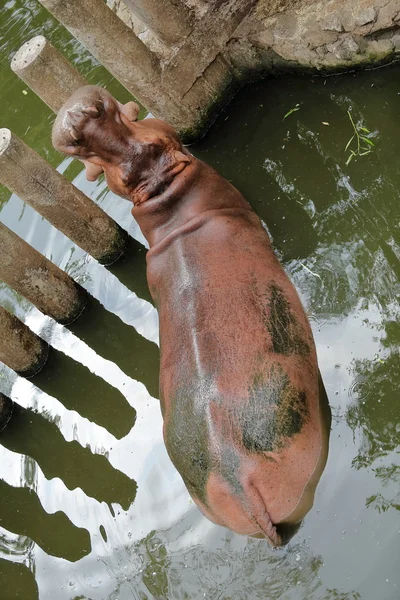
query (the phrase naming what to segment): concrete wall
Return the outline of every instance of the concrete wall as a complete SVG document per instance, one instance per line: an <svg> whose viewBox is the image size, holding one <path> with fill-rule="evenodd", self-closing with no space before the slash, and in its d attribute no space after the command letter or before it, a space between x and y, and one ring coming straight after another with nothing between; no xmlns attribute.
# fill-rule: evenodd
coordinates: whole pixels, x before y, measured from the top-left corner
<svg viewBox="0 0 400 600"><path fill-rule="evenodd" d="M359 66L366 66L383 61L393 59L400 50L400 0L322 0L318 2L312 2L305 0L274 2L259 0L253 10L241 23L227 46L227 52L238 76L242 77L253 71L264 71L292 69L316 70L326 72L350 69Z"/></svg>
<svg viewBox="0 0 400 600"><path fill-rule="evenodd" d="M129 10L122 0L107 0L108 4L136 33L160 60L163 84L172 88L176 99L196 113L200 130L209 125L220 108L244 81L262 74L292 70L328 72L350 69L392 60L400 51L400 0L288 0L183 0L191 12L193 25L189 34L171 44L166 44L142 21Z"/></svg>

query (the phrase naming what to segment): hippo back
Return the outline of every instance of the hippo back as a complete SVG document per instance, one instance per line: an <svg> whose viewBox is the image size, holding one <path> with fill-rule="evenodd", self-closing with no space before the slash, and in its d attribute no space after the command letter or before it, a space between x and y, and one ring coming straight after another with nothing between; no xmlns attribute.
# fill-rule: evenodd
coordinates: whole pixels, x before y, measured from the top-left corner
<svg viewBox="0 0 400 600"><path fill-rule="evenodd" d="M253 534L260 531L260 513L265 512L274 524L301 518L312 504L312 498L302 506L306 492L325 463L327 444L326 428L320 414L318 370L312 334L298 296L271 249L267 234L255 214L249 209L235 208L204 212L165 244L153 247L148 254L148 281L159 311L161 355L160 385L164 418L164 435L168 452L194 499L208 517L241 533Z"/></svg>

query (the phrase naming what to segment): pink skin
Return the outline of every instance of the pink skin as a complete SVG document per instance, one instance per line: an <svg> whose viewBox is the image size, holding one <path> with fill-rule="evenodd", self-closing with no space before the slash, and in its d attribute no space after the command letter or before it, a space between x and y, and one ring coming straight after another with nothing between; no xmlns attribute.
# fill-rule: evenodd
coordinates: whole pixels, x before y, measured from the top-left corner
<svg viewBox="0 0 400 600"><path fill-rule="evenodd" d="M137 120L137 106L132 103L122 106L104 90L90 86L77 91L60 111L53 129L53 143L57 149L84 162L88 179L95 180L103 170L110 190L133 203L132 212L151 248L147 254L147 275L149 288L159 313L161 362L160 375L160 396L164 422L164 438L168 452L198 506L209 519L242 534L263 536L273 545L282 545L293 535L313 503L314 493L327 459L330 422L330 414L320 377L311 329L297 294L274 254L267 234L260 221L240 192L207 165L190 155L169 125L157 119Z"/></svg>
<svg viewBox="0 0 400 600"><path fill-rule="evenodd" d="M53 129L53 143L56 149L81 160L86 166L88 179L93 181L104 171L108 186L116 194L131 201L136 205L148 200L175 178L191 160L190 155L183 147L172 127L157 119L149 119L137 121L138 106L133 101L123 106L105 91L95 86L86 86L73 94L58 114Z"/></svg>
<svg viewBox="0 0 400 600"><path fill-rule="evenodd" d="M117 101L117 103L120 113L126 117L128 121L133 122L137 121L138 115L140 111L139 105L135 102L131 101L123 105ZM103 169L100 165L90 162L90 159L87 160L83 159L81 161L85 165L86 171L86 176L87 180L92 182L96 181L103 171Z"/></svg>

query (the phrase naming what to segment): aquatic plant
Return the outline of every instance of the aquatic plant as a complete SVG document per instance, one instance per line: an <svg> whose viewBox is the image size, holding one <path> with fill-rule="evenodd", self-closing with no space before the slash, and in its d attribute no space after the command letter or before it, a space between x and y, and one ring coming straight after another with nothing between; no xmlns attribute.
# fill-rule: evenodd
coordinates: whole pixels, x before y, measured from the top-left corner
<svg viewBox="0 0 400 600"><path fill-rule="evenodd" d="M345 148L345 153L350 149L350 154L346 162L346 166L348 166L354 157L360 157L365 156L371 153L375 146L374 142L367 136L371 133L366 127L359 126L358 124L355 124L350 111L348 110L347 112L354 131L353 135L349 140ZM351 148L353 143L354 148Z"/></svg>
<svg viewBox="0 0 400 600"><path fill-rule="evenodd" d="M292 114L297 111L300 110L300 106L301 105L297 104L285 114L283 118L283 121Z"/></svg>

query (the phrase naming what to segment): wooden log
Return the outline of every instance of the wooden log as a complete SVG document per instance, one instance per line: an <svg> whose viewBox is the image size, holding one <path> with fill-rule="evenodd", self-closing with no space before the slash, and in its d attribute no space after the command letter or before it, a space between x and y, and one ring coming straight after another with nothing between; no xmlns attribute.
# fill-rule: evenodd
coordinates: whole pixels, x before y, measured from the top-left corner
<svg viewBox="0 0 400 600"><path fill-rule="evenodd" d="M11 399L0 392L0 432L6 427L12 417L14 405L13 401Z"/></svg>
<svg viewBox="0 0 400 600"><path fill-rule="evenodd" d="M71 94L79 88L89 83L44 36L36 36L23 44L11 60L11 68L56 114Z"/></svg>
<svg viewBox="0 0 400 600"><path fill-rule="evenodd" d="M162 0L123 0L124 4L146 25L154 32L157 37L167 44L177 44L183 41L191 31L191 16L188 7L182 1Z"/></svg>
<svg viewBox="0 0 400 600"><path fill-rule="evenodd" d="M111 264L121 256L127 246L128 234L89 198L61 175L41 157L8 129L4 128L0 130L0 182L31 206L47 220L84 250L103 264Z"/></svg>
<svg viewBox="0 0 400 600"><path fill-rule="evenodd" d="M188 107L175 98L173 89L163 87L161 66L157 58L135 34L130 28L123 23L102 0L39 0L42 5L69 30L71 34L83 44L121 83L136 98L154 115L168 122L187 138L199 118Z"/></svg>
<svg viewBox="0 0 400 600"><path fill-rule="evenodd" d="M32 303L42 312L62 324L72 323L83 311L87 303L87 292L69 276L0 222L0 279Z"/></svg>
<svg viewBox="0 0 400 600"><path fill-rule="evenodd" d="M39 372L43 367L47 360L49 349L48 344L33 332L22 322L16 317L0 306L0 361L20 375L28 378L33 376Z"/></svg>

